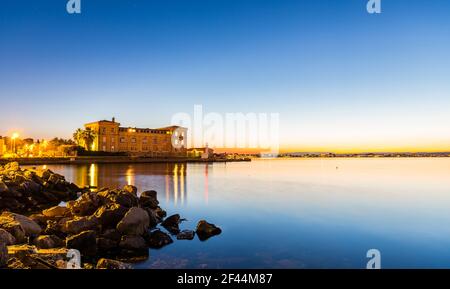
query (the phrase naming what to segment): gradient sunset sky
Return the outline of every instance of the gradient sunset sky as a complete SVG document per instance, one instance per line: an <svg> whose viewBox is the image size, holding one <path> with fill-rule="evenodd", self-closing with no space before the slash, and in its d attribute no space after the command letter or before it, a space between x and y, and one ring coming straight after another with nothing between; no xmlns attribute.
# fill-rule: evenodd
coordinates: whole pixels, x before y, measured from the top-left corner
<svg viewBox="0 0 450 289"><path fill-rule="evenodd" d="M73 131L84 123L114 117L125 126L159 127L168 125L173 114L179 112L192 113L194 104L201 104L206 112L280 113L280 141L282 150L299 151L450 151L450 0L382 0L382 15L371 15L366 12L366 0L272 0L206 0L202 1L140 0L82 0L82 15L68 15L65 9L66 0L1 0L0 8L0 135L9 135L14 131L33 138L71 137Z"/></svg>

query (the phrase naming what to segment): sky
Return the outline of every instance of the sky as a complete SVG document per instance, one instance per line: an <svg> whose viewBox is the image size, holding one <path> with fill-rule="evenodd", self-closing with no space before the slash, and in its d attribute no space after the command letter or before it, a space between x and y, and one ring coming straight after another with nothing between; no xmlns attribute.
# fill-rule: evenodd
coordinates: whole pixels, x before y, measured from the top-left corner
<svg viewBox="0 0 450 289"><path fill-rule="evenodd" d="M367 0L127 0L81 0L82 14L67 14L65 0L1 0L0 5L0 135L8 136L16 131L33 138L71 137L73 131L85 123L114 117L125 126L160 127L170 124L173 115L180 112L192 114L195 105L202 105L205 112L226 113L278 113L280 119L279 140L282 151L332 151L336 152L377 151L450 151L450 55L450 0L382 0L382 14L369 14L366 10Z"/></svg>

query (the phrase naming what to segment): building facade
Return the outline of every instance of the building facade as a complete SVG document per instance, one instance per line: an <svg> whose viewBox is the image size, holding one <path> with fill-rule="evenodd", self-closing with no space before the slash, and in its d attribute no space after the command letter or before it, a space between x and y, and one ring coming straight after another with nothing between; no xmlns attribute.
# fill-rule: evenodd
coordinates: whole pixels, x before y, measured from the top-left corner
<svg viewBox="0 0 450 289"><path fill-rule="evenodd" d="M113 118L111 121L105 120L85 124L85 129L95 131L96 137L92 145L91 150L95 151L112 152L124 152L133 155L150 156L154 157L165 156L186 156L187 132L187 128L176 126L155 129L147 128L121 127L119 123Z"/></svg>

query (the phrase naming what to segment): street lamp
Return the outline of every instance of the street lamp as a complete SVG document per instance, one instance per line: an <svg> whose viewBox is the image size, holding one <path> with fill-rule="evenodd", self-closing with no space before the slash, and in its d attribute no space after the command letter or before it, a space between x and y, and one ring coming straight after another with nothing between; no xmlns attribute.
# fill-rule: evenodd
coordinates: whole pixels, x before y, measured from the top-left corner
<svg viewBox="0 0 450 289"><path fill-rule="evenodd" d="M16 140L19 136L19 134L17 133L13 133L11 138L13 142L13 153L15 153L16 149Z"/></svg>

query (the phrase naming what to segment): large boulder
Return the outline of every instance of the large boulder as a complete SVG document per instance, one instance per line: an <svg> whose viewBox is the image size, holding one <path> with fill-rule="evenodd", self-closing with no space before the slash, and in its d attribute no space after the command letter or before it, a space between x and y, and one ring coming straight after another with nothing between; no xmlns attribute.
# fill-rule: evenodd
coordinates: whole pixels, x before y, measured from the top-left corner
<svg viewBox="0 0 450 289"><path fill-rule="evenodd" d="M202 221L199 221L196 228L196 232L200 240L204 241L213 236L220 234L223 231L218 227L217 227L213 224L209 223L204 220L200 220Z"/></svg>
<svg viewBox="0 0 450 289"><path fill-rule="evenodd" d="M149 225L149 218L148 214L145 210L135 207L131 207L122 219L117 225L117 230L124 235L142 235L148 231Z"/></svg>
<svg viewBox="0 0 450 289"><path fill-rule="evenodd" d="M123 218L128 211L128 208L125 207L119 204L110 203L103 206L98 209L97 210L94 214L94 215L98 220L100 224L104 227L115 227L119 221Z"/></svg>
<svg viewBox="0 0 450 289"><path fill-rule="evenodd" d="M132 266L126 263L120 262L120 261L102 258L97 262L96 268L99 269L132 269Z"/></svg>
<svg viewBox="0 0 450 289"><path fill-rule="evenodd" d="M65 223L62 229L62 231L68 234L78 234L84 231L91 230L97 231L99 223L98 222L97 218L96 218L92 216L87 217L85 216L83 217L76 217L73 219L66 222Z"/></svg>
<svg viewBox="0 0 450 289"><path fill-rule="evenodd" d="M146 237L147 244L150 248L157 249L161 248L173 242L172 238L166 233L162 232L162 231L158 229L149 233Z"/></svg>
<svg viewBox="0 0 450 289"><path fill-rule="evenodd" d="M125 185L122 190L125 192L132 194L135 196L137 196L137 188L135 186L129 185Z"/></svg>
<svg viewBox="0 0 450 289"><path fill-rule="evenodd" d="M35 239L33 243L35 244L37 248L43 249L47 249L54 248L62 247L64 244L63 240L58 237L54 235L41 235Z"/></svg>
<svg viewBox="0 0 450 289"><path fill-rule="evenodd" d="M55 218L59 218L63 217L68 216L71 214L69 209L66 207L59 206L55 206L48 209L42 211L42 215L46 216L44 217Z"/></svg>
<svg viewBox="0 0 450 289"><path fill-rule="evenodd" d="M131 235L123 235L121 239L119 245L122 248L132 250L140 250L147 249L146 242L141 236Z"/></svg>
<svg viewBox="0 0 450 289"><path fill-rule="evenodd" d="M136 195L127 192L121 191L119 192L118 192L112 196L112 200L113 202L129 208L133 207L138 206L138 199Z"/></svg>
<svg viewBox="0 0 450 289"><path fill-rule="evenodd" d="M157 192L153 190L149 190L151 191L144 191L140 196L139 201L139 205L142 207L154 209L158 208L159 202L157 199Z"/></svg>
<svg viewBox="0 0 450 289"><path fill-rule="evenodd" d="M16 238L7 231L3 229L0 229L0 243L2 243L6 245L7 246L14 245L16 242Z"/></svg>
<svg viewBox="0 0 450 289"><path fill-rule="evenodd" d="M76 249L80 251L82 255L91 256L95 256L97 252L96 237L96 232L91 230L88 230L76 235L68 237L66 240L66 247L69 249Z"/></svg>
<svg viewBox="0 0 450 289"><path fill-rule="evenodd" d="M78 216L89 216L93 214L102 204L101 202L101 198L94 192L86 192L77 200L73 202L67 203L67 205L73 215Z"/></svg>
<svg viewBox="0 0 450 289"><path fill-rule="evenodd" d="M175 214L166 218L161 224L164 228L168 230L170 233L175 235L179 233L180 232L179 225L183 219L182 220L179 214Z"/></svg>
<svg viewBox="0 0 450 289"><path fill-rule="evenodd" d="M27 237L32 237L36 236L40 234L42 230L40 226L36 222L25 216L9 212L3 212L0 216L0 228L1 228L7 231L15 237L17 242L25 242Z"/></svg>
<svg viewBox="0 0 450 289"><path fill-rule="evenodd" d="M107 252L116 249L119 243L119 241L107 238L101 237L96 239L98 250L102 252Z"/></svg>

